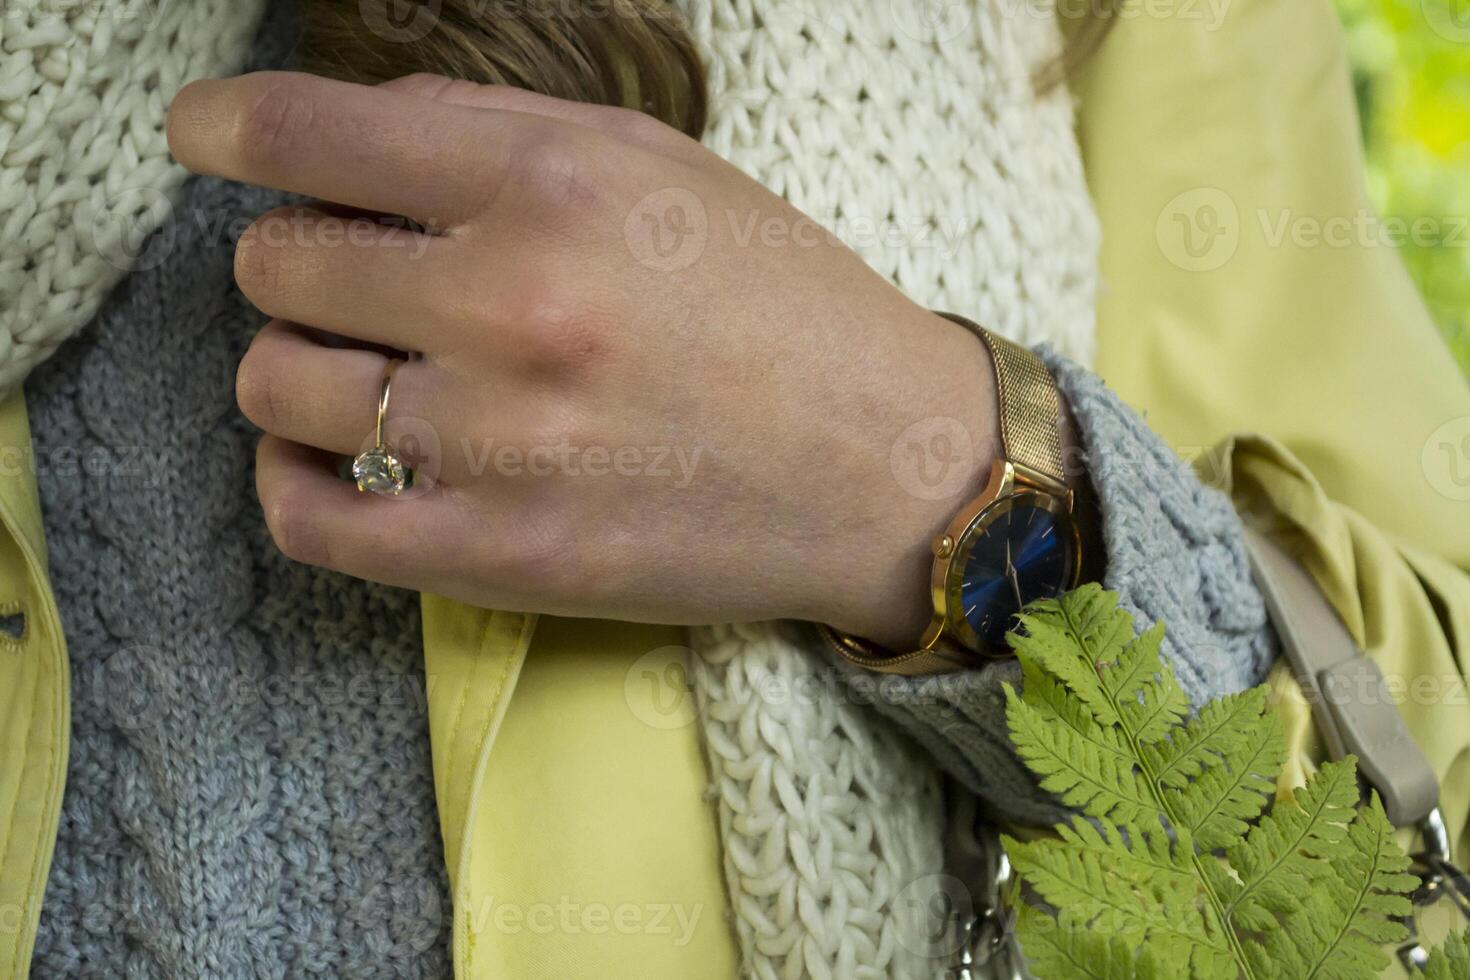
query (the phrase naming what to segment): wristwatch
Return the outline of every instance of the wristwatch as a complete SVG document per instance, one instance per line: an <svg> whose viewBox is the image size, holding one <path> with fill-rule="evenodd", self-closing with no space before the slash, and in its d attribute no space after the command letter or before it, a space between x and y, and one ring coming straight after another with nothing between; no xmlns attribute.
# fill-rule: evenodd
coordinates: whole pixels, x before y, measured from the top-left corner
<svg viewBox="0 0 1470 980"><path fill-rule="evenodd" d="M823 625L821 630L836 652L848 661L873 671L911 675L949 673L1011 655L1005 639L1022 607L1036 600L1056 596L1076 586L1082 569L1082 538L1075 510L1075 496L1065 479L1060 431L1061 402L1055 379L1038 356L958 315L940 314L975 333L991 355L997 384L1000 449L982 493L963 507L935 541L930 587L934 614L916 649L897 653Z"/></svg>

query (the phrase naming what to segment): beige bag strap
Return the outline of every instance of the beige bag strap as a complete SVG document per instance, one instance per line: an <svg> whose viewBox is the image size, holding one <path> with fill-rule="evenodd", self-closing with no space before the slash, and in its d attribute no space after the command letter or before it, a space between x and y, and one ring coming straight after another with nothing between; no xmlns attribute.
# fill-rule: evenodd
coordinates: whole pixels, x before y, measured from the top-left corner
<svg viewBox="0 0 1470 980"><path fill-rule="evenodd" d="M1438 806L1438 781L1425 756L1409 734L1378 665L1363 654L1311 575L1275 543L1248 527L1246 537L1253 573L1294 674L1310 704L1330 755L1337 760L1350 753L1357 757L1359 771L1380 796L1388 819L1396 826L1420 826Z"/></svg>

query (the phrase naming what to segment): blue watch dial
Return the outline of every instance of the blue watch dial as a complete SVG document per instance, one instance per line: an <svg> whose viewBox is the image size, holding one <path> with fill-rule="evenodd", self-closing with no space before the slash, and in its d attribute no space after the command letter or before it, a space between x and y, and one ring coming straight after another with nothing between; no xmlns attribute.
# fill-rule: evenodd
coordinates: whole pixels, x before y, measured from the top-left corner
<svg viewBox="0 0 1470 980"><path fill-rule="evenodd" d="M959 602L964 622L980 649L1005 650L1005 634L1014 628L1016 615L1028 602L1059 595L1074 585L1078 567L1078 536L1071 516L1056 498L1037 493L1022 493L999 501L995 507L983 514L963 541L956 569L958 579L951 590L951 603Z"/></svg>

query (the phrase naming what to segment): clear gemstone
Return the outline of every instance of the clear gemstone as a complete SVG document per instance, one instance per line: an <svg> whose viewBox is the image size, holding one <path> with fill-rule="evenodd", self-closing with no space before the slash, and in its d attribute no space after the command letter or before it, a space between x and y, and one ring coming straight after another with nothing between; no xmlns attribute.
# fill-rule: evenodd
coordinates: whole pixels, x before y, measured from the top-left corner
<svg viewBox="0 0 1470 980"><path fill-rule="evenodd" d="M380 447L367 451L355 458L353 465L353 475L360 489L377 493L395 495L405 490L406 480L404 468L398 460L384 448Z"/></svg>

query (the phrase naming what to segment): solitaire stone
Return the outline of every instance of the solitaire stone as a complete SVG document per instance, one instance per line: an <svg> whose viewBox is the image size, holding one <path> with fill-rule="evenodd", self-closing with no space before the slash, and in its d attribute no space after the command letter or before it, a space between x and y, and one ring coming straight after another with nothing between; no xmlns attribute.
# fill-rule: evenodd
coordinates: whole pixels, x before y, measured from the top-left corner
<svg viewBox="0 0 1470 980"><path fill-rule="evenodd" d="M363 453L354 460L352 472L360 490L389 495L397 495L405 489L406 483L405 471L401 463L384 448L378 447Z"/></svg>

